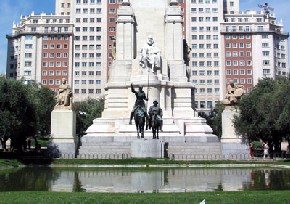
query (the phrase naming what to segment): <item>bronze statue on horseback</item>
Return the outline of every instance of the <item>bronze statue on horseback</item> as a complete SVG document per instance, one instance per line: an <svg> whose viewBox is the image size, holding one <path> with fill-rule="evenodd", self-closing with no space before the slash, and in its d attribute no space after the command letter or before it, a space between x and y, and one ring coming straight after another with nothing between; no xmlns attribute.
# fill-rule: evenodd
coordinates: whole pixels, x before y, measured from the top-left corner
<svg viewBox="0 0 290 204"><path fill-rule="evenodd" d="M162 131L163 122L162 119L163 114L162 110L159 106L157 100L154 101L152 106L150 106L149 111L149 116L148 116L145 105L145 101L148 101L148 98L143 90L143 87L139 85L138 90L137 92L134 88L132 83L131 86L131 92L135 94L136 98L136 99L132 112L131 112L129 124L130 124L131 126L133 117L135 122L137 133L137 137L140 138L139 134L141 134L141 138L144 138L144 127L146 122L146 129L147 131L149 125L149 129L151 129L152 127L153 139L159 139L159 130Z"/></svg>
<svg viewBox="0 0 290 204"><path fill-rule="evenodd" d="M162 110L158 105L158 103L156 99L151 107L150 105L149 112L149 128L152 128L153 138L154 139L159 139L159 130L162 131L163 131L162 129L163 123L162 118L163 114Z"/></svg>
<svg viewBox="0 0 290 204"><path fill-rule="evenodd" d="M148 121L148 115L146 111L145 102L143 101L148 101L148 97L147 99L145 92L143 90L142 86L139 85L138 91L135 91L135 90L132 83L131 86L131 91L135 94L136 98L136 100L131 114L129 123L131 126L133 117L134 117L137 132L137 136L139 139L139 133L141 134L141 138L144 138L144 130L145 122ZM147 130L147 126L146 124L146 128Z"/></svg>

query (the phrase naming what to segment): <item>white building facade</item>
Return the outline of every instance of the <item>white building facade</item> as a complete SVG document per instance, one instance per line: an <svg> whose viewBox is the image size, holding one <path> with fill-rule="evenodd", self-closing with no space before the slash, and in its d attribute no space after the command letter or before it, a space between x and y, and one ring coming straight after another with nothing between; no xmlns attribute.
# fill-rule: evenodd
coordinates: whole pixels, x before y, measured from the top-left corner
<svg viewBox="0 0 290 204"><path fill-rule="evenodd" d="M70 69L72 62L72 54L71 49L73 42L72 38L73 30L73 25L70 21L70 16L46 15L47 14L36 15L33 13L28 16L22 16L19 24L14 24L12 30L12 34L7 35L8 42L7 61L7 66L6 70L7 76L18 80L22 80L26 83L34 83L46 85L56 92L62 78L65 78L71 82L72 76L72 69Z"/></svg>
<svg viewBox="0 0 290 204"><path fill-rule="evenodd" d="M275 78L278 76L288 76L289 72L288 55L288 43L289 33L284 32L284 28L282 22L277 22L275 17L272 13L266 14L263 12L251 11L247 11L236 14L225 14L225 22L223 22L221 26L223 59L223 69L222 73L225 78L221 81L228 83L231 79L236 83L244 85L246 92L249 93L259 80L265 77Z"/></svg>
<svg viewBox="0 0 290 204"><path fill-rule="evenodd" d="M72 86L75 100L84 100L88 98L98 98L104 95L104 89L107 82L107 20L106 16L107 10L107 2L103 0L56 0L56 15L62 15L69 14L74 26L73 65L72 67L73 73L73 77Z"/></svg>
<svg viewBox="0 0 290 204"><path fill-rule="evenodd" d="M189 65L191 68L191 80L195 87L195 108L201 110L210 111L220 99L220 96L223 90L221 84L222 69L221 64L221 52L222 54L221 46L220 25L223 20L223 0L187 0L187 41L191 48L191 62Z"/></svg>

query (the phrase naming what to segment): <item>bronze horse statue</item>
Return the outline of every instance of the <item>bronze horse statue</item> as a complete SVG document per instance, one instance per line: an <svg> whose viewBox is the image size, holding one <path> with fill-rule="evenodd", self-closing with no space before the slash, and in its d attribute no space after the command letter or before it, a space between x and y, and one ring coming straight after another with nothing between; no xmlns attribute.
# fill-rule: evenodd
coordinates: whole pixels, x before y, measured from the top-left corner
<svg viewBox="0 0 290 204"><path fill-rule="evenodd" d="M138 134L141 134L141 138L144 138L144 134L145 118L145 112L143 108L139 106L138 106L135 111L134 113L134 117L137 133L137 138L140 138L140 135Z"/></svg>
<svg viewBox="0 0 290 204"><path fill-rule="evenodd" d="M161 120L159 119L157 114L155 113L153 113L151 120L151 126L153 135L153 139L159 139L159 131L161 127Z"/></svg>

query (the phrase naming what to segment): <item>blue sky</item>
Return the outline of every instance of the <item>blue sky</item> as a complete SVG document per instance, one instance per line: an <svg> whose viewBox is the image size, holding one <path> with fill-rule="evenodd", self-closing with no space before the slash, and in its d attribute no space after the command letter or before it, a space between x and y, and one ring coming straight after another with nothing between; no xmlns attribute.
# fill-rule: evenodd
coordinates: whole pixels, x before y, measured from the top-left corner
<svg viewBox="0 0 290 204"><path fill-rule="evenodd" d="M0 9L1 16L0 21L1 30L0 31L0 74L5 72L6 66L7 49L7 45L6 34L10 34L13 22L19 22L20 15L29 15L33 10L37 14L44 12L49 14L54 12L55 4L55 0L1 0ZM274 8L274 12L278 20L283 19L284 24L286 32L290 32L290 20L289 16L290 2L289 0L240 0L240 10L244 11L252 9L253 10L259 10L257 4L263 4L266 2L272 7Z"/></svg>

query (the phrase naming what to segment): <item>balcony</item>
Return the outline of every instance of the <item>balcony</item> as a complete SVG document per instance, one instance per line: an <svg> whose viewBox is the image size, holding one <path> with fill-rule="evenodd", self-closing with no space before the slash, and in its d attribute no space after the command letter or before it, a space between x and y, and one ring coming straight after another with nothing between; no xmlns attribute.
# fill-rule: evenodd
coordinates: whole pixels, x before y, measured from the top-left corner
<svg viewBox="0 0 290 204"><path fill-rule="evenodd" d="M231 33L266 33L264 32L268 33L271 32L269 33L274 33L282 35L289 36L289 32L281 32L280 30L276 29L277 30L273 29L257 29L259 28L255 29L249 28L241 29L227 28L229 29L225 28L221 28L220 32L222 33L220 34Z"/></svg>
<svg viewBox="0 0 290 204"><path fill-rule="evenodd" d="M8 34L7 33L6 38L11 39L9 38L14 38L19 37L23 35L41 35L56 34L69 35L73 35L73 28L71 28L66 31L52 30L39 29L35 31L25 31L27 30L22 31L18 31L13 34Z"/></svg>

